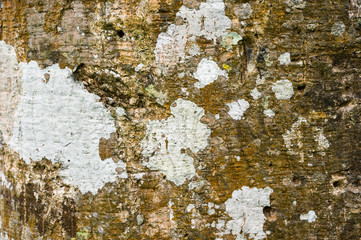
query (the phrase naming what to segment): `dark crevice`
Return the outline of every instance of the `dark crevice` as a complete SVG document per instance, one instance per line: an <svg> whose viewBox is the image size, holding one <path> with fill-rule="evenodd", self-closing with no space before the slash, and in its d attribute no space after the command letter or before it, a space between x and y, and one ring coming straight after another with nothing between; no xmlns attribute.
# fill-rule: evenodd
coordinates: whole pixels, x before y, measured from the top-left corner
<svg viewBox="0 0 361 240"><path fill-rule="evenodd" d="M123 30L117 30L116 32L118 37L121 38L123 38L125 34Z"/></svg>

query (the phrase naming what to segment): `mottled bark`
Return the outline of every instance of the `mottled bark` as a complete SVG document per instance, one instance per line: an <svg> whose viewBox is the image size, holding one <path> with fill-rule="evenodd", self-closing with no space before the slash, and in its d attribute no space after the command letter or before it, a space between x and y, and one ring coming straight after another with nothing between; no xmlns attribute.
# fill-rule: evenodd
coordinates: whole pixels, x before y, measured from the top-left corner
<svg viewBox="0 0 361 240"><path fill-rule="evenodd" d="M1 133L0 172L0 239L283 239L361 239L361 177L360 149L361 130L361 0L257 0L251 1L217 0L4 0L0 2L0 129Z"/></svg>

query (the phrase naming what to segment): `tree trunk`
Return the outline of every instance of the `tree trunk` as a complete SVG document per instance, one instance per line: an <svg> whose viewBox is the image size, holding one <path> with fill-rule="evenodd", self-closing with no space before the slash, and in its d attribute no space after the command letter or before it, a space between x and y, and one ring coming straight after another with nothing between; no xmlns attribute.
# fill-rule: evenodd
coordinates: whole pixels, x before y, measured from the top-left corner
<svg viewBox="0 0 361 240"><path fill-rule="evenodd" d="M0 5L0 137L0 239L82 239L256 239L361 239L361 208L360 148L361 132L361 0L268 0L239 1L232 0L1 0Z"/></svg>

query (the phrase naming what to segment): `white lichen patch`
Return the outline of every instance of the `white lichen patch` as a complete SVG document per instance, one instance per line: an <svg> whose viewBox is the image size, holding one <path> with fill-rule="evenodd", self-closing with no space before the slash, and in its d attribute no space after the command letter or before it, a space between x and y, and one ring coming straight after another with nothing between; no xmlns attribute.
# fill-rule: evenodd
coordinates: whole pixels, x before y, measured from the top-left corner
<svg viewBox="0 0 361 240"><path fill-rule="evenodd" d="M171 107L172 116L167 119L151 121L146 124L146 135L141 144L143 149L143 156L149 158L149 162L144 162L144 165L153 170L158 170L165 174L169 180L173 182L177 185L181 185L188 179L195 175L195 169L193 163L193 158L184 152L188 149L195 153L204 149L208 143L208 138L211 132L206 125L199 121L204 114L204 110L194 103L181 99L175 101L176 106Z"/></svg>
<svg viewBox="0 0 361 240"><path fill-rule="evenodd" d="M273 84L272 89L272 90L275 94L276 98L279 100L285 100L290 99L293 95L294 94L293 87L292 83L288 80L280 80Z"/></svg>
<svg viewBox="0 0 361 240"><path fill-rule="evenodd" d="M317 218L317 217L316 213L312 210L310 211L306 214L301 214L300 216L300 220L305 220L309 222L309 223L314 222Z"/></svg>
<svg viewBox="0 0 361 240"><path fill-rule="evenodd" d="M15 51L12 49L2 57L11 59L7 62L0 62L0 69L15 69L5 74L12 74L16 77L21 73L19 81L21 92L16 88L10 90L9 96L20 95L16 105L11 102L2 102L2 108L14 110L13 125L5 125L2 118L1 128L11 133L7 140L8 146L17 152L28 165L32 161L39 161L45 158L62 164L61 176L65 183L77 186L82 193L90 192L95 194L99 188L103 187L105 183L115 181L117 176L116 167L125 168L125 164L121 161L114 163L111 159L101 160L99 156L99 138L109 138L111 133L116 131L114 121L109 112L99 101L99 97L86 91L82 83L74 81L71 70L67 68L62 70L57 64L42 70L35 61L18 64L15 57ZM8 78L4 78L4 72L1 71L1 87ZM1 42L0 51L4 53L4 49L11 49ZM126 171L119 177L127 177Z"/></svg>
<svg viewBox="0 0 361 240"><path fill-rule="evenodd" d="M208 215L212 215L215 214L215 208L214 210L215 204L211 202L209 202L208 205L208 212L207 210Z"/></svg>
<svg viewBox="0 0 361 240"><path fill-rule="evenodd" d="M196 71L193 76L199 81L195 83L195 87L200 88L204 87L218 79L219 76L224 76L222 77L228 78L228 75L226 71L219 68L216 62L203 58L200 63L199 63Z"/></svg>
<svg viewBox="0 0 361 240"><path fill-rule="evenodd" d="M21 89L21 77L22 73L17 60L15 51L13 47L9 45L7 45L4 41L0 41L0 106L0 130L4 139L7 144L10 139L12 130L14 122L14 117L15 111L19 101L19 96Z"/></svg>
<svg viewBox="0 0 361 240"><path fill-rule="evenodd" d="M116 115L119 117L127 115L126 114L126 112L124 108L120 107L119 107L117 108L116 109Z"/></svg>
<svg viewBox="0 0 361 240"><path fill-rule="evenodd" d="M291 53L286 52L288 53L281 54L279 58L278 59L281 65L287 65L291 63L290 54Z"/></svg>
<svg viewBox="0 0 361 240"><path fill-rule="evenodd" d="M263 110L265 111L263 112L266 116L271 118L272 117L276 114L272 111L274 110L269 109L265 109L267 110Z"/></svg>
<svg viewBox="0 0 361 240"><path fill-rule="evenodd" d="M250 92L250 94L253 98L255 100L259 99L262 95L258 90L259 89L255 88Z"/></svg>
<svg viewBox="0 0 361 240"><path fill-rule="evenodd" d="M242 119L242 117L245 111L249 108L249 104L246 100L242 99L239 100L228 104L229 109L228 113L233 119L238 120Z"/></svg>
<svg viewBox="0 0 361 240"><path fill-rule="evenodd" d="M340 36L346 31L346 27L344 23L341 21L336 22L332 27L331 30L331 34L335 35L336 36Z"/></svg>
<svg viewBox="0 0 361 240"><path fill-rule="evenodd" d="M263 189L251 188L245 186L239 190L235 190L232 194L232 198L228 199L225 203L226 208L226 212L232 219L227 222L224 227L224 231L220 232L219 235L231 234L237 237L235 239L262 239L266 238L266 234L263 230L263 225L266 219L263 212L263 208L270 205L270 196L273 191L271 188L267 187ZM220 225L216 227L223 228L221 221Z"/></svg>
<svg viewBox="0 0 361 240"><path fill-rule="evenodd" d="M195 45L194 37L203 37L209 40L213 40L215 42L218 37L222 37L231 26L231 21L225 14L225 5L223 0L207 0L206 2L202 2L199 7L199 10L189 8L182 6L176 16L182 19L182 24L172 24L168 27L167 32L160 33L158 37L155 52L156 62L161 63L165 69L180 62L184 62L187 56L186 51L187 48L193 49L189 54L194 55L199 54L193 50L199 48Z"/></svg>

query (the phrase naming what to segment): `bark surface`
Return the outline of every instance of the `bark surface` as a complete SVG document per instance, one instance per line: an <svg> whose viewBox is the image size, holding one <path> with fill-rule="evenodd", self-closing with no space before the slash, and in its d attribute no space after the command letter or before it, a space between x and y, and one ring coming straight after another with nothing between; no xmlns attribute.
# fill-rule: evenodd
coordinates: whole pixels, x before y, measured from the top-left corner
<svg viewBox="0 0 361 240"><path fill-rule="evenodd" d="M0 221L0 239L90 239L361 239L361 146L361 0L182 0L0 0L0 7Z"/></svg>

